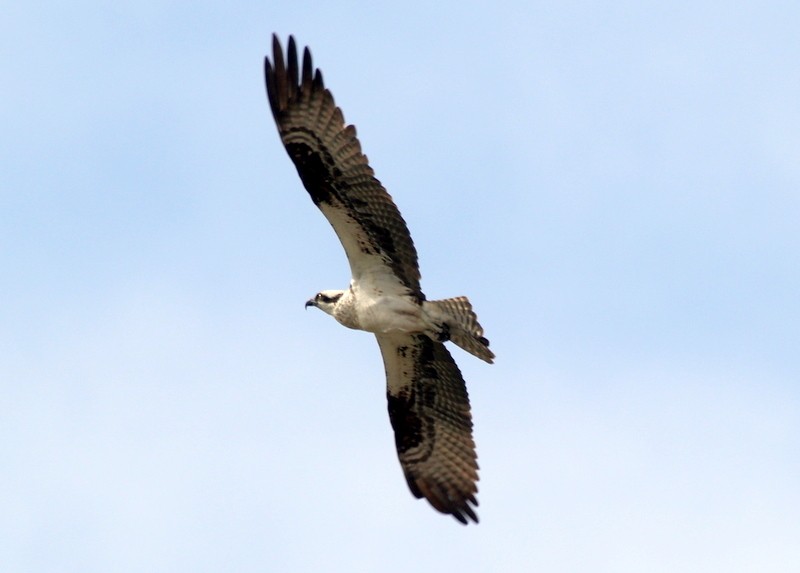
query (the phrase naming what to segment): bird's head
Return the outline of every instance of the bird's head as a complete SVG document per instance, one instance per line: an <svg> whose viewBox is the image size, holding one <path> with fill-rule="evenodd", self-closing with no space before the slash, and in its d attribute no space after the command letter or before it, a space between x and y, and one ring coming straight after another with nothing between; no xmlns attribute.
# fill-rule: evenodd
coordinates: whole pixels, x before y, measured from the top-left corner
<svg viewBox="0 0 800 573"><path fill-rule="evenodd" d="M326 290L318 293L311 299L305 303L305 307L313 306L318 308L330 315L332 315L336 305L344 293L344 290Z"/></svg>

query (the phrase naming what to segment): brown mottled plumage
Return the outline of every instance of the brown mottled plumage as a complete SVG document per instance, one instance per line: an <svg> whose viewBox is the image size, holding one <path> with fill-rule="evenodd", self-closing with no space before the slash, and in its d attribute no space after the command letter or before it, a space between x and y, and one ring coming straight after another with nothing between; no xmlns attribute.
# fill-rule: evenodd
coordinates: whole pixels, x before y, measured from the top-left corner
<svg viewBox="0 0 800 573"><path fill-rule="evenodd" d="M460 371L444 344L447 339L490 364L494 356L466 296L427 302L421 290L416 249L400 212L369 166L352 125L347 126L319 70L314 70L309 49L305 48L300 69L295 41L290 36L286 60L277 36L273 36L273 60L265 59L266 86L270 105L281 139L312 200L328 219L344 248L353 274L349 289L342 291L322 291L305 305L318 307L348 327L375 332L386 369L388 407L399 459L410 489L416 497L425 497L437 511L452 515L461 522L476 521L477 464L468 394Z"/></svg>
<svg viewBox="0 0 800 573"><path fill-rule="evenodd" d="M343 115L329 90L324 87L321 71L313 71L310 50L304 48L302 74L298 68L297 52L294 38L290 37L286 64L278 37L273 35L274 68L269 59L265 59L265 75L270 104L282 141L314 203L321 209L332 225L344 247L355 279L378 268L382 271L389 264L397 278L414 294L421 297L417 253L405 222L389 194L375 177L357 138L354 125L345 126Z"/></svg>

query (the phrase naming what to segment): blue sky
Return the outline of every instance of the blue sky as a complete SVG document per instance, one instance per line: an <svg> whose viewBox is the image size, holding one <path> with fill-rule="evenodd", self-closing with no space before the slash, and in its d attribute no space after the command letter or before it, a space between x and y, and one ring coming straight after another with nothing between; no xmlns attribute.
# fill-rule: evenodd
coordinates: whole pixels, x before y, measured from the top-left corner
<svg viewBox="0 0 800 573"><path fill-rule="evenodd" d="M800 232L800 86L799 7L793 2L626 2L366 3L295 3L19 2L4 7L0 25L0 395L0 568L29 572L404 571L444 567L466 571L797 571L800 564ZM347 262L329 226L307 197L275 131L263 91L262 64L273 31L310 47L348 121L354 123L377 175L393 195L414 234L429 298L469 294L499 359L492 367L453 349L469 384L481 468L479 526L465 528L410 496L397 463L385 404L383 370L373 337L344 329L321 313L303 310L304 301L319 290L347 285Z"/></svg>

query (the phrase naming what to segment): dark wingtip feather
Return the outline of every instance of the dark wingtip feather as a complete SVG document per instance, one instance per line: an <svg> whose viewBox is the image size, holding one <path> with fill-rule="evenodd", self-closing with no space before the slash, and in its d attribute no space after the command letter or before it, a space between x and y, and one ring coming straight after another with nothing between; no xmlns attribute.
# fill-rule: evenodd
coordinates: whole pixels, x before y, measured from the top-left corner
<svg viewBox="0 0 800 573"><path fill-rule="evenodd" d="M293 36L290 35L288 43L287 60L289 82L288 86L289 90L289 99L294 98L298 85L298 63L296 43Z"/></svg>
<svg viewBox="0 0 800 573"><path fill-rule="evenodd" d="M273 59L271 73L266 77L268 92L273 113L277 119L281 110L286 109L288 102L288 93L286 72L282 48L279 40L276 34L273 34L272 51L273 49Z"/></svg>
<svg viewBox="0 0 800 573"><path fill-rule="evenodd" d="M460 506L451 508L447 511L443 511L443 513L448 513L454 517L458 521L464 525L469 525L470 520L476 524L479 524L479 518L471 506L465 501Z"/></svg>
<svg viewBox="0 0 800 573"><path fill-rule="evenodd" d="M475 524L479 523L479 518L473 509L466 500L460 507L452 509L451 514L460 522L465 525L467 525L471 519Z"/></svg>
<svg viewBox="0 0 800 573"><path fill-rule="evenodd" d="M463 512L466 513L469 518L475 523L479 523L479 519L477 515L471 507L465 503L462 509Z"/></svg>
<svg viewBox="0 0 800 573"><path fill-rule="evenodd" d="M273 115L275 112L275 108L274 101L275 103L274 85L274 72L269 57L264 57L264 72L267 95Z"/></svg>
<svg viewBox="0 0 800 573"><path fill-rule="evenodd" d="M441 485L422 480L418 481L407 474L406 479L413 495L418 498L424 497L434 509L444 514L449 514L462 524L467 525L470 519L477 524L479 519L472 506L478 507L478 502L474 493L457 495L458 499L453 499L454 495Z"/></svg>
<svg viewBox="0 0 800 573"><path fill-rule="evenodd" d="M324 89L321 71L313 69L312 57L308 47L303 48L302 69L299 62L297 44L293 35L289 36L285 56L278 34L272 33L272 59L265 57L264 69L267 93L272 111L277 121L282 112L288 108L291 102L297 98L299 92L305 97L309 96L312 91Z"/></svg>
<svg viewBox="0 0 800 573"><path fill-rule="evenodd" d="M305 47L303 54L302 71L302 89L304 94L311 92L313 81L313 67L311 54L309 48Z"/></svg>

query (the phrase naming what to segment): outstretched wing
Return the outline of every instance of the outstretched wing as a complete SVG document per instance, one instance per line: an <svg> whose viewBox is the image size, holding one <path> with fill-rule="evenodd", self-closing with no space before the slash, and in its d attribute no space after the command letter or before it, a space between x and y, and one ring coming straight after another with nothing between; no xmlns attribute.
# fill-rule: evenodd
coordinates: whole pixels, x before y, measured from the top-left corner
<svg viewBox="0 0 800 573"><path fill-rule="evenodd" d="M313 69L310 51L305 47L301 71L294 39L290 35L286 62L278 38L273 34L273 62L265 58L265 73L268 98L280 136L310 196L332 225L346 252L354 279L399 284L421 299L417 254L405 222L390 196L377 179L361 149L354 125L346 126L341 110L336 106L332 94L324 86L321 71Z"/></svg>
<svg viewBox="0 0 800 573"><path fill-rule="evenodd" d="M465 525L468 519L479 522L472 506L477 506L477 463L468 395L461 373L445 346L423 335L401 334L377 334L377 338L383 357L386 373L389 417L394 431L398 456L411 492L418 498L424 497L440 512L452 515Z"/></svg>

